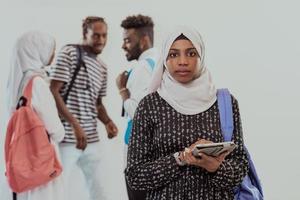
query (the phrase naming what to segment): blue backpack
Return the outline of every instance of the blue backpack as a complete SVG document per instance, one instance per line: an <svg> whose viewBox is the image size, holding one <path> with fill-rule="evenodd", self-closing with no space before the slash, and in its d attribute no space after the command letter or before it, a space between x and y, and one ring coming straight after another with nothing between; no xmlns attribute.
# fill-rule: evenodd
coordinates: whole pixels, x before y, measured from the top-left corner
<svg viewBox="0 0 300 200"><path fill-rule="evenodd" d="M244 146L247 156L249 164L249 172L244 178L241 184L235 188L234 192L235 194L235 200L263 200L263 193L260 181L256 172L254 164L246 147ZM231 141L234 127L233 122L232 100L230 93L228 89L219 89L217 92L218 106L220 114L221 128L222 133L225 141Z"/></svg>
<svg viewBox="0 0 300 200"><path fill-rule="evenodd" d="M129 143L129 141L131 134L133 124L133 120L131 119L127 121L127 126L124 136L124 141L127 146ZM155 67L155 61L153 59L149 58L147 58L146 61L151 69L153 71ZM122 108L122 116L126 115L125 114L124 105ZM132 71L132 70L131 68L128 72L128 77L129 77Z"/></svg>

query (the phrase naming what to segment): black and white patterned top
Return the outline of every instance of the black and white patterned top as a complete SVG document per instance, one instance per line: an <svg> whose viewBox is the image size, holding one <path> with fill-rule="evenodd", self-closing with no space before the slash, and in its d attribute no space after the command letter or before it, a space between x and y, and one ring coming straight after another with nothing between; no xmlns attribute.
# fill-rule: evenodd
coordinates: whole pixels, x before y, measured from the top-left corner
<svg viewBox="0 0 300 200"><path fill-rule="evenodd" d="M106 95L107 81L107 69L105 64L93 54L87 53L82 47L82 58L85 63L86 67L81 66L67 100L66 105L70 112L79 120L80 124L87 136L87 142L90 143L99 141L99 137L97 131L97 109L96 107L97 99ZM51 68L50 77L51 79L65 82L60 92L61 95L64 96L68 88L75 71L77 62L77 52L76 47L67 44L59 53L55 65ZM65 128L66 133L63 142L70 143L76 143L75 134L74 136L73 130L70 125L66 120L62 119L62 122Z"/></svg>
<svg viewBox="0 0 300 200"><path fill-rule="evenodd" d="M217 102L210 108L206 111L195 115L184 115L179 113L155 92L145 97L139 105L135 114L132 135L129 146L127 165L125 172L130 186L135 190L147 190L147 200L232 200L234 197L233 192L233 188L240 183L248 171L248 161L243 146L243 141L241 124L237 99L233 99L234 127L233 140L237 146L235 150L229 155L216 172L210 173L203 169L195 166L179 166L176 162L173 155L176 152L180 151L194 143L201 138L215 142L223 142L223 137L221 133L218 107Z"/></svg>

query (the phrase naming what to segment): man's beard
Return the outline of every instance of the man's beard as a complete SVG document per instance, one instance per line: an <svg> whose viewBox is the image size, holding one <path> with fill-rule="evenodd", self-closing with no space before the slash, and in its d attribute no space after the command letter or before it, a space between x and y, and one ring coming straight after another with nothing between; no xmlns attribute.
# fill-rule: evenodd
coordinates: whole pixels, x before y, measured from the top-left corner
<svg viewBox="0 0 300 200"><path fill-rule="evenodd" d="M142 51L139 46L139 44L136 44L131 50L127 52L128 54L127 60L129 61L136 60L137 60L142 53Z"/></svg>

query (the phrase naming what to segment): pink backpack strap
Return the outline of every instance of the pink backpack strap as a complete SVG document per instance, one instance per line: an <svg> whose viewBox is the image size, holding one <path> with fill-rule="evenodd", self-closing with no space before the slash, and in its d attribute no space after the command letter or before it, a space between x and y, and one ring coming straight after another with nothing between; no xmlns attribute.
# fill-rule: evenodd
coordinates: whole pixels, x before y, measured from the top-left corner
<svg viewBox="0 0 300 200"><path fill-rule="evenodd" d="M30 106L31 105L32 93L33 81L35 77L36 77L38 76L33 76L27 84L25 89L23 95L26 99L27 103L26 101L26 106Z"/></svg>

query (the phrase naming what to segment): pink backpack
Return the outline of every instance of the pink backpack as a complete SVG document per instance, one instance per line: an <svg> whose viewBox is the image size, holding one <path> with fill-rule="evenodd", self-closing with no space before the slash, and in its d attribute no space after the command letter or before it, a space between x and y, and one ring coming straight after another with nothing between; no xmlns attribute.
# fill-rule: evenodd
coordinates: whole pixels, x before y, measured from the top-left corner
<svg viewBox="0 0 300 200"><path fill-rule="evenodd" d="M50 143L50 139L43 123L33 109L31 105L33 77L29 82L25 89L25 91L18 104L17 109L13 114L8 124L6 135L5 148L6 176L12 191L18 193L33 189L50 181L61 174L62 168L60 163L57 158L54 146Z"/></svg>

